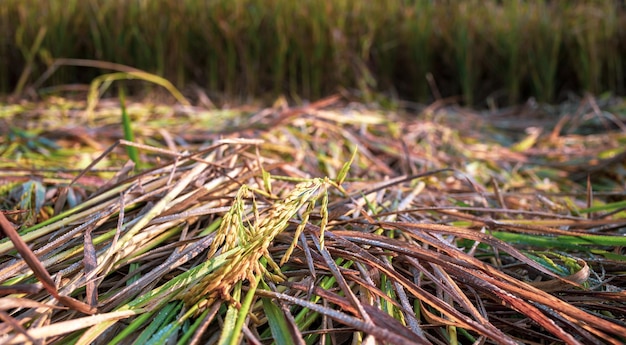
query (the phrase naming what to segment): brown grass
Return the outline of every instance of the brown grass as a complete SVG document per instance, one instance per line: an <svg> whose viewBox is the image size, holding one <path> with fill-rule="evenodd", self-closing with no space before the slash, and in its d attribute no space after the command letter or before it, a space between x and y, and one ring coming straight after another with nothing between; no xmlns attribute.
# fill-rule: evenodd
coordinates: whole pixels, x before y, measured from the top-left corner
<svg viewBox="0 0 626 345"><path fill-rule="evenodd" d="M457 107L434 104L417 115L390 113L335 97L303 107L282 106L249 112L233 110L208 111L191 107L170 107L131 103L127 105L138 143L123 142L118 107L105 99L85 118L85 103L56 98L42 104L28 103L2 109L3 121L11 124L0 137L1 223L6 237L0 243L1 318L0 335L3 343L118 343L175 341L181 343L254 343L369 342L401 344L428 343L518 343L621 344L626 333L623 285L624 176L623 157L624 130L612 127L622 118L595 110L606 106L589 97L561 119L543 114L556 110L546 107L522 108L479 114ZM126 163L124 145L137 145L146 170L134 172ZM533 125L537 129L524 133L518 120L520 111L526 119L523 128Z"/></svg>

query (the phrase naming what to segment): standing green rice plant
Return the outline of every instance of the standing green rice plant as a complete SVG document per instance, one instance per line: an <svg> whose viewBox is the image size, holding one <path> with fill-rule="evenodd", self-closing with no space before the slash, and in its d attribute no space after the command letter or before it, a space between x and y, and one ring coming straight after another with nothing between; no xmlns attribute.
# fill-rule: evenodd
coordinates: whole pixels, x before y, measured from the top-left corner
<svg viewBox="0 0 626 345"><path fill-rule="evenodd" d="M607 90L624 90L623 31L618 29L624 24L626 12L613 1L574 2L568 1L427 1L396 1L316 0L297 2L287 0L145 1L116 0L66 1L5 0L0 7L0 29L7 41L0 45L0 90L22 90L28 84L14 72L16 67L26 75L36 75L59 58L79 58L121 63L172 80L179 88L193 82L215 93L230 96L245 94L246 98L287 92L294 98L304 97L314 99L336 91L337 86L365 91L388 91L395 88L420 100L428 100L429 87L424 77L431 72L444 95L462 95L466 104L476 103L481 97L504 88L510 104L527 95L527 89L541 101L553 101L558 87L580 88L597 93ZM49 80L48 84L85 83L102 72L69 67ZM39 28L46 28L45 39L38 41ZM28 56L16 52L30 50Z"/></svg>
<svg viewBox="0 0 626 345"><path fill-rule="evenodd" d="M289 73L290 75L290 96L297 100L301 97L309 97L310 90L309 89L311 64L310 54L312 43L310 38L310 22L305 19L310 10L308 3L307 6L293 6L291 9L294 20L292 25L294 25L290 31L291 52L291 61ZM296 24L301 22L303 25ZM304 37L309 37L308 39L304 39Z"/></svg>
<svg viewBox="0 0 626 345"><path fill-rule="evenodd" d="M373 101L372 91L376 88L377 81L372 74L371 65L372 52L374 43L379 26L378 22L379 18L373 14L384 10L385 1L371 3L361 2L355 2L352 7L358 15L354 17L355 26L357 30L354 37L356 38L355 46L355 50L352 54L352 61L356 86L363 95L367 103Z"/></svg>
<svg viewBox="0 0 626 345"><path fill-rule="evenodd" d="M618 16L612 11L613 15L608 16L604 22L607 27L607 31L604 44L602 48L605 53L604 62L606 64L605 69L606 80L602 85L607 89L612 91L616 94L623 95L626 90L626 75L625 71L626 65L624 62L623 55L626 50L624 43L626 40L626 31L618 29L626 26L626 18Z"/></svg>
<svg viewBox="0 0 626 345"><path fill-rule="evenodd" d="M34 68L35 57L39 50L42 42L43 41L47 31L46 27L41 27L38 32L36 36L35 40L30 47L26 46L27 42L23 42L24 34L24 30L18 30L17 36L18 34L17 42L19 47L23 54L26 61L26 65L17 83L17 85L13 93L17 95L21 94L24 87L30 75Z"/></svg>
<svg viewBox="0 0 626 345"><path fill-rule="evenodd" d="M8 78L10 69L9 68L10 63L9 59L0 59L0 75L5 76L0 79L0 93L6 93L13 88L10 84L10 78ZM4 20L0 20L0 34L4 37L14 37L14 30L16 26L13 21ZM15 8L10 6L0 6L0 18L15 18L14 11L15 13ZM0 44L0 56L6 57L11 49L11 45L8 41L4 44Z"/></svg>
<svg viewBox="0 0 626 345"><path fill-rule="evenodd" d="M37 20L40 21L49 28L46 40L42 49L42 53L49 54L49 59L68 57L78 57L82 55L81 49L81 45L84 41L75 37L76 33L83 33L88 36L89 30L90 18L85 15L86 7L82 1L71 0L62 2L52 1L37 4L45 15ZM69 82L75 82L72 77L76 75L79 71L76 67L69 67L63 70L63 74L54 75L51 80L52 86ZM96 75L96 73L88 74L92 71L80 72L87 73L85 81L90 77ZM43 61L47 68L52 62ZM84 40L90 40L87 36Z"/></svg>
<svg viewBox="0 0 626 345"><path fill-rule="evenodd" d="M421 1L416 1L413 6L402 10L400 14L402 23L404 27L403 32L404 35L399 43L402 44L397 48L408 51L408 64L406 67L412 76L410 94L419 101L426 102L429 98L429 88L426 77L428 73L433 72L432 60L436 53L436 48L432 38L436 22L434 18L436 14L434 4L430 1L425 0Z"/></svg>
<svg viewBox="0 0 626 345"><path fill-rule="evenodd" d="M562 19L557 13L560 11L567 11L566 7L553 8L546 4L530 8L529 19L526 29L528 36L532 38L528 44L527 57L532 86L535 94L538 100L544 102L554 101L556 90L557 74L560 60L563 35L567 28L563 26Z"/></svg>
<svg viewBox="0 0 626 345"><path fill-rule="evenodd" d="M401 73L401 69L398 68L398 60L401 53L399 48L402 37L399 33L402 26L401 15L404 5L396 1L382 1L378 2L373 2L371 6L365 8L363 14L368 20L364 25L368 32L367 39L362 42L365 49L362 54L364 72L358 81L359 85L374 91L381 90L388 90L395 91L395 87L393 79L397 73ZM377 16L376 13L387 13L387 16ZM385 28L396 27L394 31Z"/></svg>
<svg viewBox="0 0 626 345"><path fill-rule="evenodd" d="M350 61L351 48L350 33L349 29L354 25L351 16L348 14L353 13L350 1L344 0L333 2L333 6L327 6L325 13L328 21L329 39L331 67L334 72L331 76L325 73L324 79L326 83L345 85L343 81L351 80Z"/></svg>
<svg viewBox="0 0 626 345"><path fill-rule="evenodd" d="M326 3L316 3L313 12L315 16L311 18L311 36L314 43L312 55L311 57L312 63L310 86L311 93L309 98L316 99L322 97L323 93L323 79L325 72L325 67L328 65L325 60L328 56L330 40L330 24L325 15Z"/></svg>
<svg viewBox="0 0 626 345"><path fill-rule="evenodd" d="M289 26L288 17L280 14L284 9L285 3L276 3L273 9L270 13L272 13L268 19L272 23L273 35L268 35L269 37L268 43L273 45L274 49L270 50L270 54L273 53L272 57L273 57L271 66L272 74L272 81L274 92L276 95L283 93L283 82L285 81L287 66L287 58L289 45L289 41L286 35Z"/></svg>
<svg viewBox="0 0 626 345"><path fill-rule="evenodd" d="M608 2L597 4L590 4L580 3L572 8L571 25L571 44L570 48L572 59L578 71L577 78L583 90L595 94L602 92L607 87L605 85L616 84L615 78L619 78L619 70L614 61L615 48L619 44L614 40L619 34L617 24L616 11L612 10L614 5Z"/></svg>
<svg viewBox="0 0 626 345"><path fill-rule="evenodd" d="M192 30L187 30L181 33L180 28L188 24L187 11L185 2L177 1L168 2L169 6L169 15L164 23L160 20L159 25L164 27L163 29L164 33L163 37L158 38L158 50L164 54L164 74L168 79L176 81L177 87L182 88L187 82L189 73L185 71L187 67L186 63L188 51L190 51L189 45L190 37ZM176 37L175 41L170 38Z"/></svg>
<svg viewBox="0 0 626 345"><path fill-rule="evenodd" d="M264 55L263 48L263 42L268 34L262 31L263 29L262 25L266 15L266 9L264 5L257 1L252 1L246 8L240 10L242 19L238 34L235 40L240 59L241 78L243 82L240 92L243 92L246 97L261 93L260 85L263 79L265 71L261 70Z"/></svg>
<svg viewBox="0 0 626 345"><path fill-rule="evenodd" d="M71 14L75 8L76 2L72 1L62 4L55 2L48 2L40 4L32 4L27 1L9 1L0 6L3 10L8 10L5 17L0 21L12 26L5 31L6 46L10 52L18 50L22 52L24 66L22 71L22 78L30 73L34 75L41 73L41 60L48 64L50 59L55 56L58 51L73 51L75 45L67 39L71 39L68 34L62 35L63 30L67 32L70 21ZM18 95L26 84L27 79L21 79L13 89ZM16 61L8 62L13 53L2 55L4 60L14 68ZM2 76L11 75L8 70ZM58 77L55 82L62 81ZM50 43L56 41L56 46ZM35 8L39 9L39 11L32 10Z"/></svg>
<svg viewBox="0 0 626 345"><path fill-rule="evenodd" d="M501 7L497 5L490 5L492 15L488 17L495 37L495 50L498 55L503 57L503 71L499 70L498 65L493 72L504 77L504 85L508 95L508 103L511 105L520 101L522 84L526 71L525 60L522 53L526 50L526 42L527 36L524 29L529 6L538 6L520 1L506 1Z"/></svg>
<svg viewBox="0 0 626 345"><path fill-rule="evenodd" d="M138 65L132 54L127 50L123 52L117 47L128 47L132 42L128 42L126 32L120 32L120 28L124 26L119 24L130 24L136 27L136 23L128 23L128 18L124 13L125 8L121 8L112 1L107 3L106 1L93 6L84 5L83 9L84 15L89 22L90 34L89 40L93 40L94 47L92 47L96 59L108 61L118 62L122 59L128 59L130 65Z"/></svg>
<svg viewBox="0 0 626 345"><path fill-rule="evenodd" d="M480 56L476 50L480 43L476 40L478 30L477 15L478 8L474 2L464 2L453 9L451 13L452 19L451 35L452 39L451 46L454 56L455 65L461 88L461 93L465 104L470 105L474 104L475 98L475 92L480 68L477 63L476 57Z"/></svg>
<svg viewBox="0 0 626 345"><path fill-rule="evenodd" d="M185 36L184 40L187 51L183 52L181 57L176 62L178 70L184 67L184 74L194 79L198 84L210 90L215 91L223 89L223 79L221 65L224 44L220 39L216 25L213 16L218 16L222 13L213 8L205 8L201 7L200 3L187 2L184 7L182 16L176 22L172 32L176 34ZM183 32L179 31L184 27L188 28ZM190 68L195 70L190 74ZM190 55L191 51L195 52Z"/></svg>
<svg viewBox="0 0 626 345"><path fill-rule="evenodd" d="M239 27L241 18L239 17L238 8L243 5L237 1L217 1L211 7L211 18L216 28L216 33L223 43L223 47L214 47L225 50L222 53L223 59L220 63L219 70L224 71L223 78L224 92L229 95L234 95L238 92L237 87L239 81L237 67L241 57L239 52L237 52L236 43L239 33Z"/></svg>
<svg viewBox="0 0 626 345"><path fill-rule="evenodd" d="M571 27L573 44L569 48L570 53L575 62L578 71L577 76L583 89L589 92L595 92L598 88L598 80L600 77L599 52L595 45L600 35L602 35L600 24L596 15L592 9L580 5L572 10ZM576 10L591 10L591 12L584 15Z"/></svg>

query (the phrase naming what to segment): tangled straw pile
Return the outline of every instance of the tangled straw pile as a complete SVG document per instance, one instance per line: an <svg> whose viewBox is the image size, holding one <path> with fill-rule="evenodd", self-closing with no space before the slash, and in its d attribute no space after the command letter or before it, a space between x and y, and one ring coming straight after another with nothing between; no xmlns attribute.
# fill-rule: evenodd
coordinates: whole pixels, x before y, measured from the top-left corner
<svg viewBox="0 0 626 345"><path fill-rule="evenodd" d="M15 126L2 134L0 172L5 239L0 242L1 343L106 343L117 344L206 343L235 344L240 342L289 344L370 342L401 344L564 342L572 344L621 344L626 333L623 285L624 203L614 199L623 193L623 143L626 139L623 130L581 135L580 129L594 129L584 116L534 124L540 129L518 137L500 135L510 128L510 115L486 118L456 108L426 108L420 117L409 118L344 103L334 98L300 108L271 108L249 114L212 113L191 109L129 107L146 168L136 172L124 164L125 154L115 145L97 160L107 145L123 142L114 117L118 110L102 106L89 118L81 118L80 105L59 99L42 110L28 104L3 110L3 120ZM590 192L572 176L593 172L596 188L609 187L615 192ZM576 159L598 157L592 165L582 165ZM469 126L459 116L474 119Z"/></svg>

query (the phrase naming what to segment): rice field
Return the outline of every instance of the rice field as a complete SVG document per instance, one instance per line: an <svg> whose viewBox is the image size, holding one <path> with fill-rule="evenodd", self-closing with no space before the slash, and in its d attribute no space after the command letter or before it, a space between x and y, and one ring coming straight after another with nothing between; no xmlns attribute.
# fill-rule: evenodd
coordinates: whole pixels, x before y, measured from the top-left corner
<svg viewBox="0 0 626 345"><path fill-rule="evenodd" d="M529 343L618 344L625 342L624 283L625 210L624 129L617 126L623 101L605 102L589 97L572 114L569 107L516 108L480 113L456 106L432 105L418 112L390 111L335 96L301 107L279 102L273 107L211 110L201 107L139 103L127 98L101 98L88 114L86 102L60 98L2 106L0 113L0 224L5 236L0 242L0 342L7 344L31 343L78 344L238 344L242 343L315 344L402 344ZM530 131L520 130L520 111Z"/></svg>
<svg viewBox="0 0 626 345"><path fill-rule="evenodd" d="M79 61L84 59L119 63L163 77L182 89L196 86L209 91L209 97L241 101L263 98L271 100L283 95L295 100L314 100L345 90L355 90L372 101L378 93L427 104L438 99L459 96L464 104L498 107L517 104L532 97L543 103L569 100L572 94L625 95L626 11L620 1L426 1L381 0L368 2L349 0L292 2L287 0L143 1L104 0L64 1L5 0L0 5L0 30L3 40L0 45L0 92L22 94L31 86L43 94L64 90L73 90L103 74L112 72L110 67ZM147 85L138 85L135 92L143 91Z"/></svg>
<svg viewBox="0 0 626 345"><path fill-rule="evenodd" d="M96 0L76 1L6 0L0 3L0 274L0 344L12 344L612 344L626 343L626 274L626 103L624 97L624 7L619 1L287 1L283 0L147 1Z"/></svg>

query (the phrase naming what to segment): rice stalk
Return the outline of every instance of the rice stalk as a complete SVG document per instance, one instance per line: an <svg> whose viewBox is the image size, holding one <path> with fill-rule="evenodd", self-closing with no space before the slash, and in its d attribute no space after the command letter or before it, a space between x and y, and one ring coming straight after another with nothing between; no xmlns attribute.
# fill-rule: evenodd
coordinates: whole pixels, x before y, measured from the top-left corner
<svg viewBox="0 0 626 345"><path fill-rule="evenodd" d="M299 184L283 199L275 203L252 224L248 223L244 218L244 198L249 197L250 189L243 185L238 192L230 211L226 214L207 257L213 257L219 250L220 256L227 252L231 254L225 259L227 263L208 275L181 297L189 304L195 303L201 298L213 299L217 297L223 297L228 298L229 291L236 282L246 279L254 280L255 275L264 273L264 269L260 265L259 261L262 256L268 257L267 249L274 237L284 230L289 220L306 204L313 204L317 198L316 194L325 184L324 179L315 179ZM310 207L305 213L310 213Z"/></svg>
<svg viewBox="0 0 626 345"><path fill-rule="evenodd" d="M153 168L134 175L122 165L129 159L121 147L104 148L123 135L119 123L119 101L100 100L96 125L92 130L106 154L99 160L120 170L72 169L41 171L16 167L0 171L0 179L30 186L30 203L3 193L1 213L17 225L30 214L38 224L17 230L52 278L58 293L97 307L103 322L70 325L65 333L55 330L58 341L75 343L147 341L200 342L213 338L237 342L242 329L247 342L271 341L277 326L291 331L280 339L284 342L375 341L404 344L439 342L519 342L620 343L625 332L619 307L623 291L621 243L623 204L619 199L621 171L603 163L620 155L624 135L621 131L593 130L593 122L569 123L557 130L557 119L532 124L544 130L529 146L514 152L511 148L524 137L519 127L518 114L504 110L492 116L455 108L431 108L432 116L410 117L332 100L301 107L269 108L239 120L193 106L190 115L175 107L143 107L129 101L127 109L141 138L151 137L158 148L135 144ZM0 264L3 290L23 298L6 300L5 324L22 326L28 333L38 335L39 329L71 318L84 321L75 311L53 308L58 304L7 241L0 240L3 249ZM63 147L70 144L94 152L80 130L72 140L56 133L67 131L66 122L84 127L90 123L81 116L73 117L86 103L55 100L43 106L25 102L18 111L10 107L5 118L21 130L31 124L52 126L48 131L33 130L32 142L41 137ZM86 198L75 208L60 199L60 187L69 187ZM40 212L31 212L33 183L46 192ZM595 169L589 187L570 179L580 169ZM230 130L215 133L203 127L221 115ZM10 326L0 335L5 342L18 335L19 327ZM599 158L598 167L581 164ZM17 149L2 159L12 159L20 154ZM227 316L232 328L220 327ZM263 298L277 308L263 307ZM330 174L332 179L311 178ZM79 161L70 157L65 165ZM42 303L52 305L42 312ZM45 154L32 151L34 158Z"/></svg>
<svg viewBox="0 0 626 345"><path fill-rule="evenodd" d="M351 0L336 1L331 4L318 0L296 5L284 0L269 1L249 0L205 2L126 2L118 0L70 1L64 4L8 0L2 5L2 31L8 39L0 48L7 59L0 62L0 84L5 93L18 90L30 91L28 80L19 75L38 75L60 58L71 57L121 63L172 81L180 89L195 84L209 89L207 94L226 98L275 97L286 94L293 98L315 99L336 91L336 85L371 95L382 92L424 100L443 97L459 95L476 104L490 95L495 100L504 92L510 101L532 97L548 101L556 100L561 89L599 93L622 89L623 66L619 58L623 52L623 33L618 29L624 20L624 11L613 2L593 3L495 1L481 2L444 2L416 1L405 3L386 1L365 4ZM61 87L69 83L88 83L104 71L86 70L75 66L66 68L49 79L49 87ZM45 38L41 38L39 28L46 28ZM14 54L31 49L29 54Z"/></svg>

